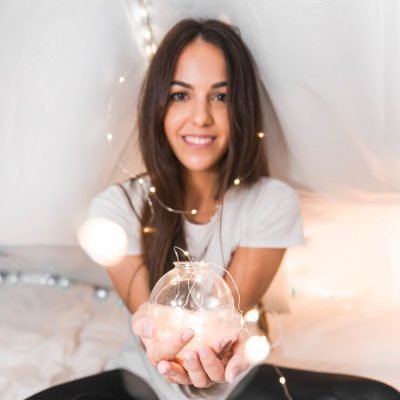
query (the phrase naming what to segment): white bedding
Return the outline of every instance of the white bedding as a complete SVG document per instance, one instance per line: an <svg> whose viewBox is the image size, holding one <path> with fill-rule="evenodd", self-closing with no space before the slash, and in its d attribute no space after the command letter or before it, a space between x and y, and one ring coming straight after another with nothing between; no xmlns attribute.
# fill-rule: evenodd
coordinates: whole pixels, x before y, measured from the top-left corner
<svg viewBox="0 0 400 400"><path fill-rule="evenodd" d="M107 362L117 353L127 336L127 319L124 311L120 306L114 293L110 293L109 298L102 302L95 298L93 288L85 285L74 285L65 289L52 287L21 284L10 286L2 284L0 288L0 391L2 400L20 400L45 388L65 381L96 373L104 369Z"/></svg>
<svg viewBox="0 0 400 400"><path fill-rule="evenodd" d="M0 319L1 323L0 338L0 392L3 400L21 400L34 393L52 385L101 371L114 359L127 338L127 321L125 312L112 291L104 302L96 298L92 287L84 285L74 285L65 289L55 287L20 284L10 286L2 284L0 288ZM283 338L281 345L274 349L268 360L281 365L310 369L357 374L381 380L400 390L400 375L398 371L398 361L400 357L400 323L388 330L389 322L400 320L400 308L380 306L367 307L353 299L304 299L298 298L293 300L292 313L282 316ZM276 331L277 320L271 320L272 326Z"/></svg>

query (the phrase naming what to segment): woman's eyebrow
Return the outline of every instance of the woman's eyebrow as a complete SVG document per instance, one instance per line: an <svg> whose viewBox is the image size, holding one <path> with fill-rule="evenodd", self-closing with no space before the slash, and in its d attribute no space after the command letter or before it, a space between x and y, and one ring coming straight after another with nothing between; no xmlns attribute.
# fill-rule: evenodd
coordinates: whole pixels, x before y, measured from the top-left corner
<svg viewBox="0 0 400 400"><path fill-rule="evenodd" d="M171 82L171 86L174 85L178 85L189 89L193 89L193 86L185 82L176 80L174 80ZM211 86L214 90L216 88L225 87L227 86L227 82L226 81L222 81L220 82L215 83Z"/></svg>

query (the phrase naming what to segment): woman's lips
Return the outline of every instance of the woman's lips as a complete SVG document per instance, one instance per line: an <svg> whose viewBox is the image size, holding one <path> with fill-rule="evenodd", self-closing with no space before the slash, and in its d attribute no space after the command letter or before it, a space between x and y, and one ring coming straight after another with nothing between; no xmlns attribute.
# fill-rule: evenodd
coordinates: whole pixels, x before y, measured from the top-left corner
<svg viewBox="0 0 400 400"><path fill-rule="evenodd" d="M210 147L216 138L215 136L207 135L183 135L182 138L186 145L192 148L198 149L202 149Z"/></svg>

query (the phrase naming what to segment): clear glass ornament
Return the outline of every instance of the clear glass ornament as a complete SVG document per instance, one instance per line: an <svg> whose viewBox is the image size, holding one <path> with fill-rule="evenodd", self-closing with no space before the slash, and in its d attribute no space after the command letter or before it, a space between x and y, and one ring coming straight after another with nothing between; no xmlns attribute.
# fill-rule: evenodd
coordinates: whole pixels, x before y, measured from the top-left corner
<svg viewBox="0 0 400 400"><path fill-rule="evenodd" d="M210 346L223 336L236 336L242 325L242 319L240 313L236 310L233 297L229 287L222 277L212 270L206 262L174 262L175 268L161 277L152 290L149 300L149 315L156 321L158 338L167 338L183 328L192 328L195 333L194 337L187 346L194 347L203 344Z"/></svg>

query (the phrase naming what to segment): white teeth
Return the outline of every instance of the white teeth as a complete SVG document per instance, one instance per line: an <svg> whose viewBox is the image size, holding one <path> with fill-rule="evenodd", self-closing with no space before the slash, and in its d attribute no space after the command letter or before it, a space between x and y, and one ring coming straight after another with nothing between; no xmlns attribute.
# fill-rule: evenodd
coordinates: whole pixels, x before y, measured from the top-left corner
<svg viewBox="0 0 400 400"><path fill-rule="evenodd" d="M197 145L202 145L211 143L213 139L212 137L207 137L189 136L185 136L184 139L189 143Z"/></svg>

